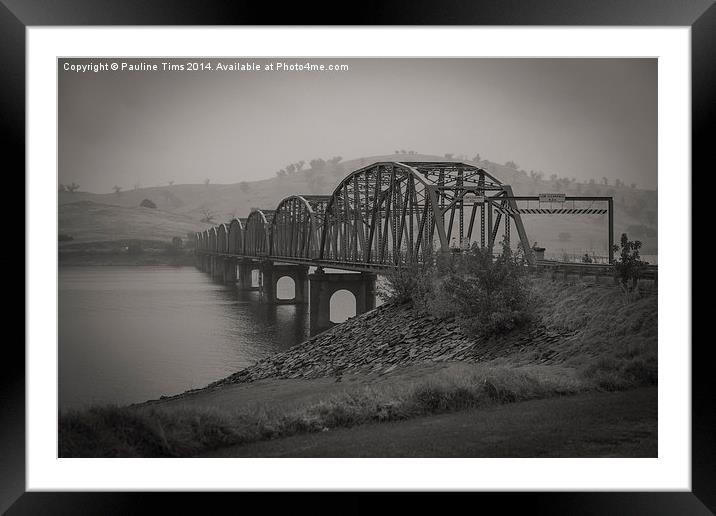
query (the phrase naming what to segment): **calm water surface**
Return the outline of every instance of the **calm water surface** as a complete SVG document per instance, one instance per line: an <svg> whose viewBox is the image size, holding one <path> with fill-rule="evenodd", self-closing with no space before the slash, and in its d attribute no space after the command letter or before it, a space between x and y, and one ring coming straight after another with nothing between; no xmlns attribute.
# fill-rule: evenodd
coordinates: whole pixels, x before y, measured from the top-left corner
<svg viewBox="0 0 716 516"><path fill-rule="evenodd" d="M288 305L272 306L258 302L258 292L240 292L234 288L213 283L208 276L192 267L62 267L59 272L59 409L76 408L91 404L138 402L203 386L235 372L272 352L284 350L308 338L308 307ZM332 319L337 322L355 313L353 298L341 298L337 295L332 302ZM292 297L293 284L279 283L279 297Z"/></svg>

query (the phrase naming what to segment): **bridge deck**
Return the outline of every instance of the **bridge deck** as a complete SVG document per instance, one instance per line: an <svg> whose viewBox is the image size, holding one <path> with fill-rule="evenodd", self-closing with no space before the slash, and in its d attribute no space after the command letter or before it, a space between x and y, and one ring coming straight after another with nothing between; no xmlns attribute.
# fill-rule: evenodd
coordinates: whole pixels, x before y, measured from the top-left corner
<svg viewBox="0 0 716 516"><path fill-rule="evenodd" d="M254 261L269 261L335 269L358 272L367 272L378 273L397 268L397 266L389 264L363 264L356 262L332 260L324 260L276 256L253 256L214 252L203 250L196 250L197 253L212 255L224 258L243 259ZM553 271L564 274L573 274L583 276L607 276L613 273L614 265L606 264L600 264L561 262L546 260L538 260L533 264L527 267L532 270ZM656 279L658 272L658 265L647 265L640 276L644 279Z"/></svg>

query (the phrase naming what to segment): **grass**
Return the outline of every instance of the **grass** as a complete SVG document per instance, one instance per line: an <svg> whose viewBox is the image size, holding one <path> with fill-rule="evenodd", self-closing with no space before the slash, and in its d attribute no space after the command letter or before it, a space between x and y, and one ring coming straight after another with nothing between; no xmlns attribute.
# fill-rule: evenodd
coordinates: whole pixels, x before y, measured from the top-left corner
<svg viewBox="0 0 716 516"><path fill-rule="evenodd" d="M321 402L303 406L286 413L259 408L244 412L223 411L213 408L146 408L107 406L63 413L59 417L59 457L189 457L221 447L369 423L402 420L425 415L448 412L490 405L576 393L585 390L585 384L569 376L542 373L525 368L476 366L467 373L439 375L428 381L397 386L369 387L332 396Z"/></svg>
<svg viewBox="0 0 716 516"><path fill-rule="evenodd" d="M367 387L331 396L320 402L285 411L271 410L264 406L244 411L219 410L215 408L163 407L96 407L85 410L61 413L59 417L59 452L61 457L188 457L222 447L369 423L402 420L420 416L595 390L616 391L657 383L657 295L636 293L627 297L619 290L535 279L533 286L542 296L537 315L545 326L575 332L574 337L551 343L562 358L556 363L536 365L535 351L528 348L488 362L464 365L460 370L447 370L426 380Z"/></svg>
<svg viewBox="0 0 716 516"><path fill-rule="evenodd" d="M546 302L541 305L539 317L547 326L579 332L578 338L568 343L569 349L563 350L567 356L566 364L578 370L582 378L595 388L608 391L621 390L640 385L653 385L657 384L658 298L654 293L636 291L628 294L616 288L586 288L581 284L568 285L547 280L535 280L534 286L542 295Z"/></svg>

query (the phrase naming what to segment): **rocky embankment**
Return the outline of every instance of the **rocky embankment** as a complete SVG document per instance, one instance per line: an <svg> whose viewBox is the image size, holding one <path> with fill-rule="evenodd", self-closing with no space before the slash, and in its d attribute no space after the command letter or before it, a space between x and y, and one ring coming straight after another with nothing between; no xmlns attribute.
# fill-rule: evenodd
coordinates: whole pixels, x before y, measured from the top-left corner
<svg viewBox="0 0 716 516"><path fill-rule="evenodd" d="M574 337L574 332L550 329L543 325L537 325L514 332L507 337L484 339L470 338L463 333L454 319L439 319L422 314L408 306L383 305L372 311L344 322L286 351L266 357L255 364L209 386L214 387L222 385L254 381L267 378L314 378L356 373L388 373L401 366L424 362L458 361L469 362L481 362L516 354L529 357L529 362L540 363L559 361L561 344Z"/></svg>

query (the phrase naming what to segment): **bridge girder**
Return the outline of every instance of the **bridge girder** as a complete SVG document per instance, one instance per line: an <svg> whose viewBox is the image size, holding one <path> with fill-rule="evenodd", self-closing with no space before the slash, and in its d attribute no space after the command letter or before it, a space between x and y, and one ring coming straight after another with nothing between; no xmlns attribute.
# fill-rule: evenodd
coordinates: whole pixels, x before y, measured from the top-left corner
<svg viewBox="0 0 716 516"><path fill-rule="evenodd" d="M270 223L274 212L270 210L265 210L255 209L249 215L246 222L244 237L244 254L251 257L268 257L270 248Z"/></svg>
<svg viewBox="0 0 716 516"><path fill-rule="evenodd" d="M216 249L218 253L228 253L228 228L227 224L223 223L217 226L216 233Z"/></svg>
<svg viewBox="0 0 716 516"><path fill-rule="evenodd" d="M217 227L213 227L207 230L208 234L208 249L212 252L218 252L217 241L217 236L218 232Z"/></svg>
<svg viewBox="0 0 716 516"><path fill-rule="evenodd" d="M270 235L270 252L271 256L287 258L301 258L312 259L319 258L320 234L326 206L330 200L331 196L310 196L294 195L283 199L276 208L271 222Z"/></svg>
<svg viewBox="0 0 716 516"><path fill-rule="evenodd" d="M494 197L505 193L505 186L481 168L461 163L379 162L353 172L342 181L335 190L326 208L319 259L325 260L392 265L413 265L423 262L436 247L446 252L452 243L461 244L472 237L473 223L466 232L465 223L466 209L472 209L471 222L480 204L464 199L468 192L485 198ZM480 216L484 219L484 206ZM519 217L518 213L509 217ZM480 240L484 246L484 236Z"/></svg>
<svg viewBox="0 0 716 516"><path fill-rule="evenodd" d="M433 255L434 248L444 251L473 242L491 249L495 246L500 227L508 245L513 224L528 262L534 264L534 257L522 221L522 214L610 214L609 242L613 240L613 211L611 198L567 197L568 201L608 201L608 209L590 206L562 208L534 208L518 206L518 202L535 200L535 197L515 197L510 187L479 167L459 162L378 162L354 171L343 179L331 195L294 195L284 198L274 210L253 210L246 220L234 218L230 223L219 225L197 234L198 250L258 259L276 258L298 263L339 266L353 270L375 270L420 264Z"/></svg>
<svg viewBox="0 0 716 516"><path fill-rule="evenodd" d="M228 241L227 252L230 254L243 254L244 250L244 235L245 229L239 218L233 218L228 226Z"/></svg>

